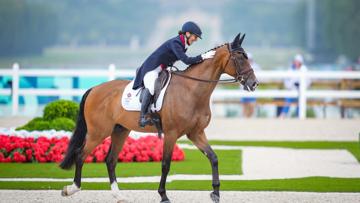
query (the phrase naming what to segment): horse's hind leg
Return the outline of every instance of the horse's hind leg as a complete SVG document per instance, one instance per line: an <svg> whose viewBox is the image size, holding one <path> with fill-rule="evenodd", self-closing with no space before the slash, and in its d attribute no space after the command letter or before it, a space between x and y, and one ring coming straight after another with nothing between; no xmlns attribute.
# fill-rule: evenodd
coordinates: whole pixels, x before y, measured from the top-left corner
<svg viewBox="0 0 360 203"><path fill-rule="evenodd" d="M122 198L122 196L120 196L118 185L116 179L116 177L115 170L118 158L118 155L121 150L126 139L127 138L130 131L120 125L115 125L114 129L111 136L111 143L109 151L106 158L106 163L110 181L111 187L112 193L113 191L113 196L117 198Z"/></svg>
<svg viewBox="0 0 360 203"><path fill-rule="evenodd" d="M84 147L76 158L75 165L75 172L74 181L72 185L68 185L63 187L62 194L64 196L69 196L79 191L80 191L81 185L81 177L82 169L84 161L89 154L94 150L94 148L102 142L104 138L99 135L95 136L91 134L88 133L86 141Z"/></svg>

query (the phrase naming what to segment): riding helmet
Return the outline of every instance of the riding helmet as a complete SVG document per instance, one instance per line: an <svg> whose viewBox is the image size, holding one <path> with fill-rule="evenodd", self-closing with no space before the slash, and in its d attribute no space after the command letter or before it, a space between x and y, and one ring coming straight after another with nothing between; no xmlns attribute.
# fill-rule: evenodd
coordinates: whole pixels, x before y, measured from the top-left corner
<svg viewBox="0 0 360 203"><path fill-rule="evenodd" d="M184 23L182 27L182 30L180 30L184 33L186 32L190 32L190 33L194 34L201 39L202 32L199 26L195 23L191 21L187 21L189 22Z"/></svg>

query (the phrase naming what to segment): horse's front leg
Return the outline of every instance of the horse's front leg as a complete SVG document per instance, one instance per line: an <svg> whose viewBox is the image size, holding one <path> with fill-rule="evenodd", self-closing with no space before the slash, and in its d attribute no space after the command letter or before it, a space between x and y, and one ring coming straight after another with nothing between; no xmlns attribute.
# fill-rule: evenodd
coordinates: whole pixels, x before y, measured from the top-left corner
<svg viewBox="0 0 360 203"><path fill-rule="evenodd" d="M213 191L210 195L211 199L216 203L220 202L220 192L219 194L220 184L218 168L218 159L216 154L208 143L208 141L204 132L204 131L199 132L201 133L187 134L188 138L192 141L209 160L211 164L212 170L212 181Z"/></svg>
<svg viewBox="0 0 360 203"><path fill-rule="evenodd" d="M168 133L170 134L165 134L164 139L163 149L162 166L162 173L160 182L158 190L159 195L160 193L161 199L161 203L166 203L170 202L166 194L166 190L165 188L167 176L170 170L172 155L175 143L176 143L177 138L176 134L172 134Z"/></svg>

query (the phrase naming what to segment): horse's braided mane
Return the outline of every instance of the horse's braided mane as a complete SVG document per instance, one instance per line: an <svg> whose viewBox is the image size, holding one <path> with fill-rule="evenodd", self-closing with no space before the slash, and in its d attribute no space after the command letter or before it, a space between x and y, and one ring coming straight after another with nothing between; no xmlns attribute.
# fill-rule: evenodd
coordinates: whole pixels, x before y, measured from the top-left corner
<svg viewBox="0 0 360 203"><path fill-rule="evenodd" d="M205 53L211 51L215 50L219 48L228 44L229 43L225 43L220 45L219 45L205 52Z"/></svg>
<svg viewBox="0 0 360 203"><path fill-rule="evenodd" d="M229 43L226 43L219 45L205 52L204 53L215 50L224 46L228 44ZM191 65L190 65L183 70L183 71L187 70L197 64L193 64ZM180 72L182 72L181 69Z"/></svg>

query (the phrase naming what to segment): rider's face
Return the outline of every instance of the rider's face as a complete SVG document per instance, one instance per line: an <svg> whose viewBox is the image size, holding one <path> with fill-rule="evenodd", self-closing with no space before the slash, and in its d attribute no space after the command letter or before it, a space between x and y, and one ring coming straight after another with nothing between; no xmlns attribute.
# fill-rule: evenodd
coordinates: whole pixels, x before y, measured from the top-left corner
<svg viewBox="0 0 360 203"><path fill-rule="evenodd" d="M186 32L186 36L188 40L187 41L187 42L189 46L192 45L193 42L197 41L198 37L194 34L192 34L188 32Z"/></svg>

